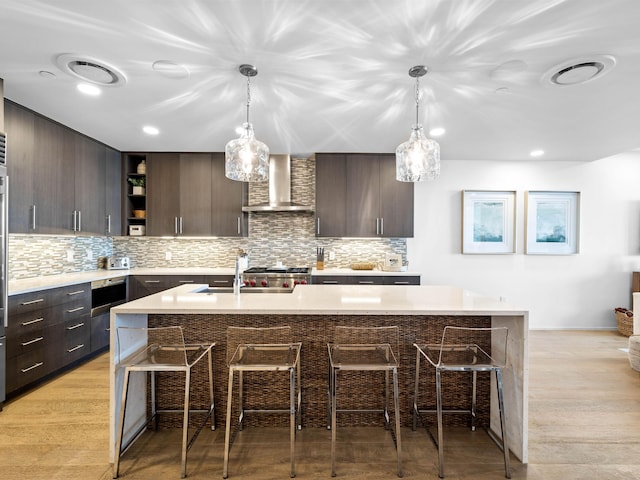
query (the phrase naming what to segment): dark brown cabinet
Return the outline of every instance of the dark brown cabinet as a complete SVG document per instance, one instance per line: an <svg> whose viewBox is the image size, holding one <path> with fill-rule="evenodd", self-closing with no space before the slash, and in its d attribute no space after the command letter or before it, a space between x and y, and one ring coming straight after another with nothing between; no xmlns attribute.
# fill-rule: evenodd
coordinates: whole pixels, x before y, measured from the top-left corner
<svg viewBox="0 0 640 480"><path fill-rule="evenodd" d="M8 326L6 331L7 351L7 393L15 392L39 381L51 374L90 354L90 319L91 295L90 284L80 284L18 295L9 297L8 306L9 313Z"/></svg>
<svg viewBox="0 0 640 480"><path fill-rule="evenodd" d="M8 138L10 147L7 151L8 173L11 179L9 206L9 233L69 234L73 232L81 234L105 234L107 227L107 157L108 147L12 102L5 102ZM121 182L119 178L116 184L118 190Z"/></svg>
<svg viewBox="0 0 640 480"><path fill-rule="evenodd" d="M146 235L155 236L246 236L248 232L248 214L241 211L246 199L248 190L245 183L231 181L224 176L224 153L155 153L150 154L126 154L125 158L146 158L147 167L146 210L146 220L141 222L134 218L129 218L128 225L139 223L146 224ZM129 209L133 209L138 201L133 195L128 194Z"/></svg>
<svg viewBox="0 0 640 480"><path fill-rule="evenodd" d="M128 297L130 301L162 291L167 289L186 284L207 284L212 286L225 287L233 286L233 275L133 275L129 277L129 288Z"/></svg>
<svg viewBox="0 0 640 480"><path fill-rule="evenodd" d="M395 180L395 156L391 154L316 154L316 235L336 237L391 237L404 238L413 236L413 202L414 192L412 183L399 182Z"/></svg>
<svg viewBox="0 0 640 480"><path fill-rule="evenodd" d="M316 275L312 277L312 284L327 285L337 284L342 285L420 285L420 275L404 275L402 276L394 275Z"/></svg>
<svg viewBox="0 0 640 480"><path fill-rule="evenodd" d="M121 152L110 148L106 148L105 173L105 204L104 227L104 233L109 236L118 236L122 234L122 201L121 196L122 186L122 171Z"/></svg>

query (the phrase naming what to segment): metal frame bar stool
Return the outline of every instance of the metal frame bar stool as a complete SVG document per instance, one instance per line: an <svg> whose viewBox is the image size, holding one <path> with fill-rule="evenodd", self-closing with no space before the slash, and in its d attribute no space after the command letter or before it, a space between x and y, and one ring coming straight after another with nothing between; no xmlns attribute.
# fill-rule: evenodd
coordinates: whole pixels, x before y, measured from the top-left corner
<svg viewBox="0 0 640 480"><path fill-rule="evenodd" d="M237 432L243 428L246 413L288 413L290 418L290 476L295 478L295 447L296 427L301 429L301 400L300 359L301 343L292 342L291 328L287 326L259 328L253 327L227 327L227 361L229 368L228 395L227 404L223 478L228 478L229 453ZM244 372L278 372L287 373L289 380L289 407L285 409L244 409ZM237 373L238 379L238 404L239 412L238 421L231 432L234 377Z"/></svg>
<svg viewBox="0 0 640 480"><path fill-rule="evenodd" d="M499 410L501 440L495 436L491 430L486 430L488 434L504 454L505 478L511 478L510 464L503 393L502 370L506 365L508 331L506 327L465 327L445 326L440 344L431 344L419 341L413 344L416 349L416 371L413 409L413 429L416 429L418 418L423 414L437 414L437 440L432 436L431 431L427 429L438 450L439 468L439 477L444 479L443 414L469 414L472 432L476 429L477 414L476 410L477 400L477 374L483 372L494 373L497 392L497 402ZM472 374L471 404L469 409L443 409L441 376L445 372L467 372ZM419 409L419 387L420 365L422 356L435 368L436 392L436 409Z"/></svg>
<svg viewBox="0 0 640 480"><path fill-rule="evenodd" d="M157 425L157 413L183 413L181 464L181 477L186 478L187 452L210 417L212 421L211 429L215 430L215 412L212 360L212 349L216 343L196 344L185 344L182 328L178 326L149 328L118 327L116 331L117 337L117 368L124 368L124 377L113 469L113 479L118 478L121 455L138 439L151 420ZM151 417L135 432L130 436L130 440L123 448L122 444L125 433L126 410L130 378L132 372L151 373ZM158 409L156 403L156 380L155 376L157 372L181 372L185 374L184 404L182 409ZM206 356L208 361L208 371L210 404L208 409L189 409L192 368ZM189 439L189 415L196 412L207 414Z"/></svg>
<svg viewBox="0 0 640 480"><path fill-rule="evenodd" d="M385 425L385 429L390 430L397 452L397 477L403 477L398 384L398 363L394 352L399 353L398 326L380 327L358 327L336 326L333 343L328 344L328 350L330 367L329 382L329 396L328 405L329 427L332 431L331 440L331 476L336 477L336 456L337 412L364 412L383 413ZM339 372L384 372L385 383L384 390L384 405L382 409L337 409L337 394L339 385L338 378ZM395 429L390 429L389 402L389 392L388 388L390 375L392 376Z"/></svg>

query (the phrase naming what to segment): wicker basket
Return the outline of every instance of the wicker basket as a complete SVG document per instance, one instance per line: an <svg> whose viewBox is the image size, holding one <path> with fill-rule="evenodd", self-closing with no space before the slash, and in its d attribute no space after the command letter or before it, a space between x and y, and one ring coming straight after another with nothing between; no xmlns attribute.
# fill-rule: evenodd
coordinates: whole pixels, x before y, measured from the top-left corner
<svg viewBox="0 0 640 480"><path fill-rule="evenodd" d="M619 333L628 337L633 334L633 312L627 309L618 307L620 308L615 308L615 312L617 321L617 328Z"/></svg>
<svg viewBox="0 0 640 480"><path fill-rule="evenodd" d="M372 270L375 268L376 264L372 262L358 262L351 264L351 269L356 270Z"/></svg>

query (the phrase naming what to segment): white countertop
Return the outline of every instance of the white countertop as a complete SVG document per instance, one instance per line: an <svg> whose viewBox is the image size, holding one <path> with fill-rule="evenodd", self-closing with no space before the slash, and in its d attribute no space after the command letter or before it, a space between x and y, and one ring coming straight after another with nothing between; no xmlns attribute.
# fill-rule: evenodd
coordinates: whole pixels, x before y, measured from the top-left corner
<svg viewBox="0 0 640 480"><path fill-rule="evenodd" d="M232 268L198 268L191 267L187 268L137 268L121 270L108 270L102 269L91 271L35 277L31 278L9 281L8 290L8 295L14 295L36 291L73 285L111 278L132 275L234 275L235 270Z"/></svg>
<svg viewBox="0 0 640 480"><path fill-rule="evenodd" d="M209 286L189 284L177 287L112 308L112 314L239 314L243 313L270 314L290 314L355 315L359 314L380 315L390 314L429 315L480 315L527 316L526 310L455 287L444 286L312 285L297 285L292 293L242 293L236 296L231 293L218 293L212 294L196 293Z"/></svg>
<svg viewBox="0 0 640 480"><path fill-rule="evenodd" d="M356 270L349 268L327 268L320 271L313 267L311 275L314 276L421 276L420 272L406 271L386 271L376 268L372 270Z"/></svg>

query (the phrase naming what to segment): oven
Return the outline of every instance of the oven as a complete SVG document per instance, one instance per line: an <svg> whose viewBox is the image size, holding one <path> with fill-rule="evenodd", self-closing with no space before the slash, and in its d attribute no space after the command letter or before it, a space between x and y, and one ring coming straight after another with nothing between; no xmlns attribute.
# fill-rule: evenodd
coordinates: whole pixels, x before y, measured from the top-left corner
<svg viewBox="0 0 640 480"><path fill-rule="evenodd" d="M127 300L127 277L123 276L94 281L91 284L91 317L95 317L103 313L109 312L112 307L125 303Z"/></svg>

